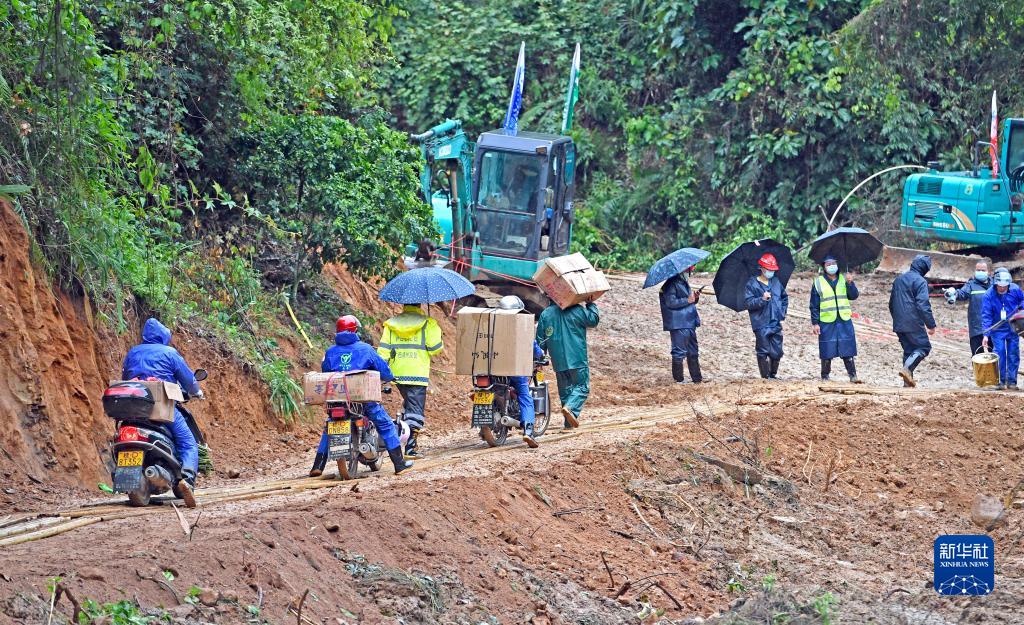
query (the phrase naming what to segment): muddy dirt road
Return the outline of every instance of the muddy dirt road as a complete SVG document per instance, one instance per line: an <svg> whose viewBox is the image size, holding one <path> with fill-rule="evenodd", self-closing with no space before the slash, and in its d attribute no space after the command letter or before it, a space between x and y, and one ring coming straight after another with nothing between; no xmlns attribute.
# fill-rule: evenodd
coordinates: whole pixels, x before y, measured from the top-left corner
<svg viewBox="0 0 1024 625"><path fill-rule="evenodd" d="M1018 394L974 391L969 378L964 309L935 304L940 326L935 352L919 369L920 390L895 389L899 346L887 329L887 281L863 277L858 326L862 387L818 383L816 344L804 314L809 279L793 278L781 382L751 380L756 371L748 320L707 300L701 303L703 365L709 385L670 385L666 334L660 331L656 292L626 277L601 301L602 323L592 337L593 394L580 430L562 434L556 422L537 451L518 444L487 450L455 410L432 413L426 457L411 474L396 477L385 471L354 483L300 477L308 467L309 449L273 459L273 480L215 480L200 498L201 509L183 511L191 536L186 536L171 506L154 506L143 514L97 501L68 501L63 522L84 526L49 538L0 547L0 622L47 623L54 577L79 601L128 601L176 623L652 623L1024 623L1024 551L1020 509L1011 508L989 533L996 543L997 589L990 597L948 599L930 589L932 541L939 534L982 532L971 520L971 504L978 492L1003 497L1020 481L1024 434ZM53 609L52 623L67 622L74 605L63 596ZM16 529L36 520L0 528L0 545L27 534ZM440 390L455 394L461 382L447 380Z"/></svg>

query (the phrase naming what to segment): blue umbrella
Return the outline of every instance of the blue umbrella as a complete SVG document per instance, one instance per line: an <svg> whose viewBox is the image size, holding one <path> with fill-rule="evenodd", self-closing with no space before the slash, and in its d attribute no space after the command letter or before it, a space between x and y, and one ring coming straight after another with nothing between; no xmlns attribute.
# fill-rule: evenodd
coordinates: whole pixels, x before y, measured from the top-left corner
<svg viewBox="0 0 1024 625"><path fill-rule="evenodd" d="M649 270L643 288L654 286L695 265L710 255L709 252L696 248L680 248L659 260Z"/></svg>
<svg viewBox="0 0 1024 625"><path fill-rule="evenodd" d="M381 290L379 296L381 300L401 304L427 304L455 300L475 293L474 285L457 272L439 267L424 267L411 270L400 274L386 284Z"/></svg>

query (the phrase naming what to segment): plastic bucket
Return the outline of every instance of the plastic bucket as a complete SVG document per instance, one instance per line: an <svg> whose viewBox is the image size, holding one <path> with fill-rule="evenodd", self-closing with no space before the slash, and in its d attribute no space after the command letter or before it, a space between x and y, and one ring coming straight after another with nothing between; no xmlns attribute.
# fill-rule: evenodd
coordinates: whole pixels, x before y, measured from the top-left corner
<svg viewBox="0 0 1024 625"><path fill-rule="evenodd" d="M980 353L972 356L972 364L976 384L980 387L996 386L999 382L999 377L998 366L999 358L997 354L993 353Z"/></svg>

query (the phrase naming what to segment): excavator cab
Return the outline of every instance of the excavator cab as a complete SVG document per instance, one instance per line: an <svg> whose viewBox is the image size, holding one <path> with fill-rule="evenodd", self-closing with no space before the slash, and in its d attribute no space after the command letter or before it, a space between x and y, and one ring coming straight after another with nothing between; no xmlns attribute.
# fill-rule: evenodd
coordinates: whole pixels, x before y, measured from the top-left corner
<svg viewBox="0 0 1024 625"><path fill-rule="evenodd" d="M523 132L513 136L498 130L482 134L477 142L472 193L472 236L485 268L526 280L530 279L537 266L537 261L567 253L574 219L573 197L574 185L575 148L570 138L563 136Z"/></svg>

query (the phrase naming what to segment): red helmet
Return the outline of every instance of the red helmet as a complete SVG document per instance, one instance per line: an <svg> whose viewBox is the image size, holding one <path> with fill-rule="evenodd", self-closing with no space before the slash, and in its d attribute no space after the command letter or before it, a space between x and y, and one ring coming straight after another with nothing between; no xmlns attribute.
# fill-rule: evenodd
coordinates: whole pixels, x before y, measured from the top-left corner
<svg viewBox="0 0 1024 625"><path fill-rule="evenodd" d="M758 264L763 268L770 271L778 271L779 267L777 260L773 254L769 253L765 253L759 258Z"/></svg>
<svg viewBox="0 0 1024 625"><path fill-rule="evenodd" d="M346 315L339 318L336 323L336 332L356 332L361 326L359 321L354 315Z"/></svg>

